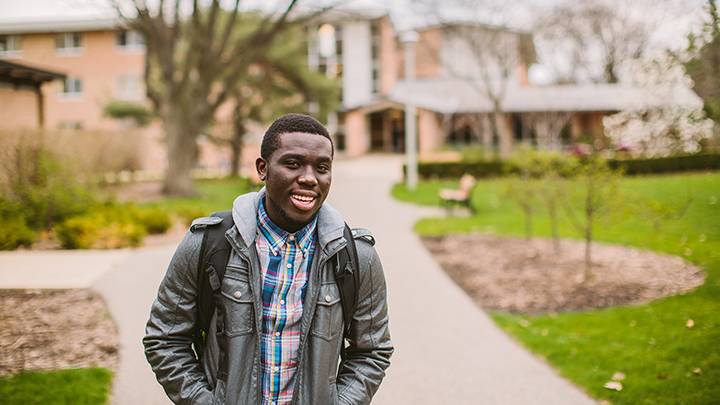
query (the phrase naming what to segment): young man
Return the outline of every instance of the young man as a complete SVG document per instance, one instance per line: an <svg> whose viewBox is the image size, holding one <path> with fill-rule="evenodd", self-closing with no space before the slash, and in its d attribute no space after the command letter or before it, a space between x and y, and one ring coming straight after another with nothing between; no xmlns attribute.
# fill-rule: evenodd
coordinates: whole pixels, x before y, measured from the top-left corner
<svg viewBox="0 0 720 405"><path fill-rule="evenodd" d="M359 271L356 306L347 330L344 334L342 293L336 275L339 252L345 250L344 221L338 212L324 202L329 192L332 174L333 145L326 129L314 118L298 114L288 114L277 119L265 133L256 167L259 177L266 185L261 191L238 196L232 207L233 226L224 234L231 248L215 303L216 308L201 353L197 357L192 345L198 325L198 293L203 275L198 271L204 232L217 221L199 219L182 241L173 257L152 308L144 340L146 356L161 384L170 398L177 404L288 404L307 405L342 404L368 404L381 383L393 350L389 335L385 283L381 264L373 245L374 241L367 231L354 232ZM343 360L339 361L346 340Z"/></svg>

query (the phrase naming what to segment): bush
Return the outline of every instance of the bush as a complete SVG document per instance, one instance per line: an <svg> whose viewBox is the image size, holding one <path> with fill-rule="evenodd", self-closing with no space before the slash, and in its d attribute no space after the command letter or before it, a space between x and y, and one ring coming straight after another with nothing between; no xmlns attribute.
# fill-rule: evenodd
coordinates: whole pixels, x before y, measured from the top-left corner
<svg viewBox="0 0 720 405"><path fill-rule="evenodd" d="M494 177L517 171L510 164L497 160L494 161L456 162L422 162L418 164L418 173L421 178L436 178L445 179L458 178L467 173L472 175L477 178ZM406 173L406 167L403 165L403 173Z"/></svg>
<svg viewBox="0 0 720 405"><path fill-rule="evenodd" d="M700 154L696 155L676 156L673 157L659 158L612 160L607 161L612 169L623 168L624 172L629 175L648 174L668 173L692 171L713 170L720 170L720 154Z"/></svg>
<svg viewBox="0 0 720 405"><path fill-rule="evenodd" d="M171 227L172 223L170 215L166 212L158 208L140 208L132 207L130 209L130 213L134 221L143 227L148 234L161 234L166 232Z"/></svg>
<svg viewBox="0 0 720 405"><path fill-rule="evenodd" d="M105 249L117 248L140 245L146 233L142 225L129 221L125 218L108 216L108 212L94 212L68 219L54 228L55 234L64 249L88 249L92 248Z"/></svg>
<svg viewBox="0 0 720 405"><path fill-rule="evenodd" d="M700 154L662 158L632 159L614 159L608 160L609 167L613 169L622 169L625 174L629 175L652 174L710 170L720 170L720 154ZM465 172L478 178L500 176L511 174L517 174L519 170L516 164L511 162L495 161L478 161L474 162L421 162L418 166L418 171L421 178L429 178L452 179L461 177ZM407 168L403 166L403 174Z"/></svg>
<svg viewBox="0 0 720 405"><path fill-rule="evenodd" d="M141 127L148 125L153 116L151 111L142 104L124 101L113 101L104 106L104 115L112 118L121 119L128 119L133 121L136 126Z"/></svg>
<svg viewBox="0 0 720 405"><path fill-rule="evenodd" d="M0 220L0 228L3 230L0 233L0 250L13 250L20 246L29 246L36 240L36 232L29 228L24 218L20 216L16 217L7 217L3 216Z"/></svg>
<svg viewBox="0 0 720 405"><path fill-rule="evenodd" d="M2 139L0 152L0 194L6 202L15 206L13 215L21 215L31 229L47 229L53 224L71 216L84 212L95 201L88 189L79 183L77 173L55 153L47 149L42 140L31 137L14 141Z"/></svg>

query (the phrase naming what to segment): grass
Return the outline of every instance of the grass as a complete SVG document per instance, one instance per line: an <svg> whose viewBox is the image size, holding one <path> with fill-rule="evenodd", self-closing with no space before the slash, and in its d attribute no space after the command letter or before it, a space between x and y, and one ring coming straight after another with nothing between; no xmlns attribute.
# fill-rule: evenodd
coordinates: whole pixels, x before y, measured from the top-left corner
<svg viewBox="0 0 720 405"><path fill-rule="evenodd" d="M196 182L199 194L199 197L177 197L165 198L161 200L141 204L141 206L159 208L176 214L189 220L196 217L205 216L209 215L213 212L231 209L234 199L241 194L259 189L246 178L226 178L224 179L201 180Z"/></svg>
<svg viewBox="0 0 720 405"><path fill-rule="evenodd" d="M112 372L103 368L86 368L84 369L73 369L44 372L26 372L10 377L0 379L0 403L7 405L30 405L34 404L51 405L90 405L107 404L109 396L112 378Z"/></svg>
<svg viewBox="0 0 720 405"><path fill-rule="evenodd" d="M645 305L618 307L604 310L527 316L496 312L491 314L498 325L556 368L560 373L586 390L591 396L618 404L701 404L720 403L720 251L720 173L698 173L691 174L625 178L621 182L620 189L626 206L634 209L606 220L597 230L598 240L650 249L682 256L705 269L707 277L703 286L688 294L665 298ZM416 223L416 231L423 235L439 235L461 232L488 232L520 236L524 230L522 211L502 196L508 180L494 179L480 181L472 197L478 213L470 218L426 218ZM437 205L437 191L454 183L428 181L421 183L416 191L410 192L401 185L395 186L392 192L397 199L427 205ZM657 230L643 214L648 198L667 205L679 207L690 197L692 202L682 218L666 221ZM618 371L626 374L622 392L612 391L602 387ZM543 212L536 216L534 229L537 236L549 236L549 220ZM575 238L580 236L566 219L560 223L561 236ZM694 320L694 328L685 327L689 319Z"/></svg>

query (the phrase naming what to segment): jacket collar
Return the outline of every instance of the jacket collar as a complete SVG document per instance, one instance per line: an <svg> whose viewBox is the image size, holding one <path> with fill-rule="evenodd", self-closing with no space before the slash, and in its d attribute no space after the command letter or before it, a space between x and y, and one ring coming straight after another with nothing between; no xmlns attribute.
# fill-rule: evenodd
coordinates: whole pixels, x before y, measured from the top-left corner
<svg viewBox="0 0 720 405"><path fill-rule="evenodd" d="M237 197L233 204L232 214L234 222L243 245L246 247L254 246L257 230L257 214L260 201L266 195L264 186L260 191L244 194ZM341 215L329 204L326 201L318 212L317 221L317 239L319 246L322 250L327 252L332 249L331 242L337 241L343 237L344 220Z"/></svg>

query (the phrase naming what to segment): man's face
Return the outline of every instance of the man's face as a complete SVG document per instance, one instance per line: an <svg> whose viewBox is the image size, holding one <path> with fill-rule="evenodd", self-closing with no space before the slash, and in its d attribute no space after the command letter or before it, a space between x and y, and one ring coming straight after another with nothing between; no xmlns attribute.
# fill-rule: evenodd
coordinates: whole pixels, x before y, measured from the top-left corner
<svg viewBox="0 0 720 405"><path fill-rule="evenodd" d="M297 231L309 222L321 207L329 192L331 181L332 157L332 148L330 140L321 135L306 133L286 133L279 136L279 146L268 159L258 158L256 162L256 168L261 179L265 179L266 187L266 209L272 221L285 230L291 232Z"/></svg>

